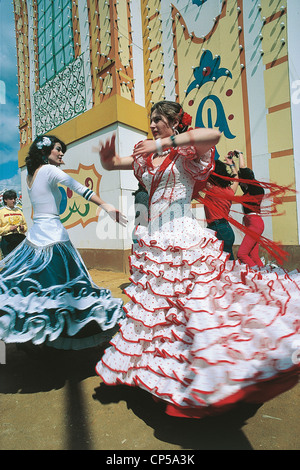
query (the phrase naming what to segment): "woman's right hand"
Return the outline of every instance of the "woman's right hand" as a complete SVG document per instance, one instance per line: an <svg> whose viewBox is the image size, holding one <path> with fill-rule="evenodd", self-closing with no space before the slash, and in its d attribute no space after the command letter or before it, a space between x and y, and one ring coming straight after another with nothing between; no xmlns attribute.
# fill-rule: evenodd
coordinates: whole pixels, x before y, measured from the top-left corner
<svg viewBox="0 0 300 470"><path fill-rule="evenodd" d="M109 171L114 170L116 166L118 166L121 162L120 156L115 153L115 141L116 137L114 133L111 139L107 139L105 143L100 142L99 147L99 153L101 161L103 168Z"/></svg>

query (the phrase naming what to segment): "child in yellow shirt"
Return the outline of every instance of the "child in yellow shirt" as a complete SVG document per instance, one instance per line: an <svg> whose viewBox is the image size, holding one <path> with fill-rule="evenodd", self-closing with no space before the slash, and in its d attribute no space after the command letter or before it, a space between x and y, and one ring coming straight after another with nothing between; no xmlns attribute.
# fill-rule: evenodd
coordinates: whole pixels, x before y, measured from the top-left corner
<svg viewBox="0 0 300 470"><path fill-rule="evenodd" d="M27 224L23 212L19 208L15 207L17 196L16 192L12 190L4 191L3 197L4 207L0 209L0 227L1 245L1 249L3 257L7 256L12 250L24 240L27 229Z"/></svg>

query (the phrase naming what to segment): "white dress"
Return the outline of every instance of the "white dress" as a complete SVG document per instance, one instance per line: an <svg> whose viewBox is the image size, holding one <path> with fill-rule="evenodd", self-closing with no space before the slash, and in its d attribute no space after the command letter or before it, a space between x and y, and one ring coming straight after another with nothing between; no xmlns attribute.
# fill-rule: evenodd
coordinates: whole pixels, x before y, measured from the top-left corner
<svg viewBox="0 0 300 470"><path fill-rule="evenodd" d="M209 153L197 164L193 147L177 148L178 154L164 172L150 205L150 221L148 229L141 226L137 228L138 247L131 257L131 285L125 290L131 301L124 306L126 318L120 322L120 332L116 334L96 367L96 371L107 385L122 384L139 386L167 403L166 413L177 416L200 417L222 410L240 400L262 402L294 386L298 382L299 366L294 355L300 328L300 276L297 272L288 274L281 270L256 271L241 263L228 260L229 254L222 251L222 242L217 239L213 231L202 227L193 216L190 207L193 187L196 179L206 179L212 167ZM141 155L134 161L135 174L150 192L152 181L159 169L151 167Z"/></svg>
<svg viewBox="0 0 300 470"><path fill-rule="evenodd" d="M32 228L28 232L27 237L19 246L0 262L0 339L7 343L22 343L31 341L35 344L45 343L56 348L69 349L79 349L94 346L106 340L119 320L124 316L121 299L114 299L108 289L101 288L94 284L78 252L70 241L67 231L62 224L59 217L59 209L61 194L57 184L65 185L89 201L94 192L82 185L54 165L44 165L39 169L31 186L28 190L34 213Z"/></svg>

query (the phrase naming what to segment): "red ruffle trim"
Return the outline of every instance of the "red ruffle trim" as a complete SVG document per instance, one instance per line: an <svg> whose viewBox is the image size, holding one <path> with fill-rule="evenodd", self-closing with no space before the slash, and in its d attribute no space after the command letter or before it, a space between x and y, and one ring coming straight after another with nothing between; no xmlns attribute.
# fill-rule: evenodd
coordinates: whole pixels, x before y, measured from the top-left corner
<svg viewBox="0 0 300 470"><path fill-rule="evenodd" d="M299 382L299 366L295 367L288 373L286 372L277 376L277 377L265 382L258 383L248 386L227 398L213 405L203 408L202 407L196 408L182 407L167 403L166 414L176 417L195 418L200 419L209 416L217 415L228 411L241 402L256 404L264 403L274 398L278 395L291 389Z"/></svg>

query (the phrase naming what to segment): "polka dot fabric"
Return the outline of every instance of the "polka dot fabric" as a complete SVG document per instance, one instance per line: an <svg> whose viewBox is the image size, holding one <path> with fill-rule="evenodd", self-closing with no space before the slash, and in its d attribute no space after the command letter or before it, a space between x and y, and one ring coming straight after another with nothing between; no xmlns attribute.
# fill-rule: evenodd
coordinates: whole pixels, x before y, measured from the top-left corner
<svg viewBox="0 0 300 470"><path fill-rule="evenodd" d="M120 322L120 329L96 367L97 372L107 385L125 384L140 387L167 403L166 412L171 415L198 418L225 410L240 400L255 402L263 402L292 387L297 383L299 375L299 365L293 361L296 341L300 339L300 275L296 272L288 273L283 270L266 267L260 270L252 269L240 263L228 260L228 254L222 251L222 242L217 239L213 231L201 227L193 216L190 207L193 188L196 179L205 179L213 168L210 153L199 159L192 148L178 148L178 154L164 172L152 199L149 227L139 226L136 231L138 246L130 258L131 283L125 291L130 300L125 307L126 317ZM159 168L155 168L142 156L135 159L134 168L137 178L150 190L152 181Z"/></svg>

